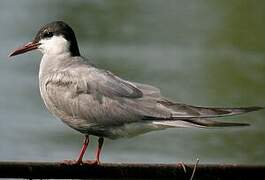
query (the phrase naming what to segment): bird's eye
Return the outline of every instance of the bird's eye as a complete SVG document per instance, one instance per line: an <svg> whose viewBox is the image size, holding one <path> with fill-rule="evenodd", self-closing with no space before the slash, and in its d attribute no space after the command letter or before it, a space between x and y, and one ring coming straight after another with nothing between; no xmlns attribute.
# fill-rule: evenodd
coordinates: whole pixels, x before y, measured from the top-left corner
<svg viewBox="0 0 265 180"><path fill-rule="evenodd" d="M53 32L45 32L43 36L45 38L49 38L53 36Z"/></svg>

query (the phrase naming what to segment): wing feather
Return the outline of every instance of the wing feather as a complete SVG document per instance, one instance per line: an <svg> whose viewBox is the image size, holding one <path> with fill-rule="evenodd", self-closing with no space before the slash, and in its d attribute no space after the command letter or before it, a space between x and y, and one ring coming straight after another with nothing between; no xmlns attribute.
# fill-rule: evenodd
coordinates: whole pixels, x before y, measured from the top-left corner
<svg viewBox="0 0 265 180"><path fill-rule="evenodd" d="M164 99L157 101L161 104L173 110L172 116L174 119L193 118L207 118L220 117L227 116L238 115L254 111L257 111L261 109L264 109L264 107L255 106L243 107L230 108L220 107L203 107L195 106L184 104L172 102L168 100Z"/></svg>
<svg viewBox="0 0 265 180"><path fill-rule="evenodd" d="M49 92L50 100L63 111L68 113L71 112L86 119L88 116L96 122L103 120L105 125L107 121L115 124L117 122L124 124L141 120L152 121L158 124L165 125L178 126L178 123L182 123L183 126L190 125L207 127L212 126L238 126L246 124L213 121L207 118L235 115L262 109L262 107L228 108L222 108L200 107L177 103L167 100L161 96L159 89L149 85L137 83L133 83L122 79L109 72L91 67L83 66L85 67L71 68L62 70L51 75L46 84L47 92ZM78 99L74 97L79 96Z"/></svg>

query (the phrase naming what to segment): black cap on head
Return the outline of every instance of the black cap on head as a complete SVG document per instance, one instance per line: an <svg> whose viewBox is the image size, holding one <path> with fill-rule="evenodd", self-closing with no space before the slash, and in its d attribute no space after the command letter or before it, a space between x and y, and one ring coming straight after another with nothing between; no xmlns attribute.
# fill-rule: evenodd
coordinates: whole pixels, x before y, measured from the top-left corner
<svg viewBox="0 0 265 180"><path fill-rule="evenodd" d="M33 42L38 42L42 39L48 38L53 36L54 35L62 35L70 44L70 49L69 49L72 56L80 56L80 54L76 38L74 32L71 27L64 22L62 21L54 21L44 26L39 30L34 39Z"/></svg>

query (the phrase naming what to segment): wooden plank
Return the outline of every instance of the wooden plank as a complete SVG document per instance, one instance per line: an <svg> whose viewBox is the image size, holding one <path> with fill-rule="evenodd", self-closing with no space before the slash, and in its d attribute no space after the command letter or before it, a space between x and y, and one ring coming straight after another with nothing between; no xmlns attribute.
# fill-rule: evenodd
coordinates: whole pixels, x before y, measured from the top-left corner
<svg viewBox="0 0 265 180"><path fill-rule="evenodd" d="M87 164L79 165L66 165L59 162L0 162L0 178L23 178L32 179L36 178L41 179L87 179L91 178L100 179L138 179L186 179L184 180L190 179L195 165L191 164L185 164L186 172L184 170L182 164L111 164L91 165ZM213 180L218 179L265 179L265 165L252 165L214 164L200 164L197 165L193 179L201 179L205 180L209 179Z"/></svg>

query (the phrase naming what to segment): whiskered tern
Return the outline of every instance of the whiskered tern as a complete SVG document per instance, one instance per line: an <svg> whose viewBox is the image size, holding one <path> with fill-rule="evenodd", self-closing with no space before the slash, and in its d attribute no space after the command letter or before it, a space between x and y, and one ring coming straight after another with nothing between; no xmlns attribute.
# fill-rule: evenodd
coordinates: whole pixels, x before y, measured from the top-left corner
<svg viewBox="0 0 265 180"><path fill-rule="evenodd" d="M100 164L100 154L103 144L104 138L116 139L122 137L130 137L151 131L179 127L200 127L198 128L211 127L242 126L249 125L244 123L224 122L216 121L211 119L225 116L236 115L258 110L265 108L255 106L251 107L231 108L200 107L174 102L162 96L159 89L149 85L132 82L123 79L106 70L100 69L91 64L88 60L80 55L77 41L74 32L71 27L64 22L60 21L55 21L44 26L40 29L33 40L22 47L13 51L9 56L13 56L37 49L43 53L39 69L39 84L41 96L46 106L51 113L59 118L66 124L72 128L84 134L85 138L81 151L77 160L72 162L78 164L83 163L82 159L89 142L89 135L93 135L99 137L95 160L88 162L96 164Z"/></svg>

